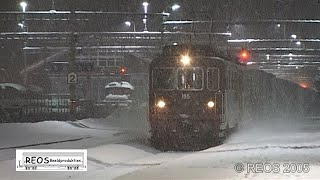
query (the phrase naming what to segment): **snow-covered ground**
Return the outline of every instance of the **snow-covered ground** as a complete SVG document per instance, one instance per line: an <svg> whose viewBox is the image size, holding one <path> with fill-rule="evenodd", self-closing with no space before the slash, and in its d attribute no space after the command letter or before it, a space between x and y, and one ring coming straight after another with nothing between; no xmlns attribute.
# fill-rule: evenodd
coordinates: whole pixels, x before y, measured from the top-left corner
<svg viewBox="0 0 320 180"><path fill-rule="evenodd" d="M0 124L0 179L96 179L112 179L130 172L148 167L156 166L183 156L189 154L185 152L178 153L174 152L161 152L145 145L146 140L148 137L148 128L146 123L146 117L140 114L145 112L138 112L134 110L123 110L113 114L107 118L93 119L88 119L72 122L50 121L34 123L6 123ZM88 149L88 172L15 172L15 149L27 149Z"/></svg>
<svg viewBox="0 0 320 180"><path fill-rule="evenodd" d="M121 180L128 179L132 180L151 179L248 179L286 179L290 178L307 179L318 179L320 176L320 120L303 120L298 121L292 120L268 120L270 121L251 124L234 134L222 145L192 154L164 164L155 167L144 169L127 174L115 179ZM240 172L236 172L235 168Z"/></svg>
<svg viewBox="0 0 320 180"><path fill-rule="evenodd" d="M310 120L302 119L297 121L291 120L272 120L256 123L247 123L245 127L235 133L222 145L198 152L161 152L150 147L146 142L148 135L148 126L146 122L146 111L122 110L106 118L96 119L88 119L72 122L49 121L36 123L22 123L0 124L0 179L131 179L228 179L254 178L263 179L287 178L316 179L320 176L320 120L314 119ZM88 149L88 172L15 172L15 148L44 149ZM292 173L285 173L287 166L293 168L303 166L302 173L292 168ZM253 166L257 172L248 171L248 165ZM273 168L270 173L260 172L262 164L262 170L267 171ZM279 164L278 170L274 167L275 163ZM243 172L235 172L235 167ZM273 174L276 170L280 171Z"/></svg>

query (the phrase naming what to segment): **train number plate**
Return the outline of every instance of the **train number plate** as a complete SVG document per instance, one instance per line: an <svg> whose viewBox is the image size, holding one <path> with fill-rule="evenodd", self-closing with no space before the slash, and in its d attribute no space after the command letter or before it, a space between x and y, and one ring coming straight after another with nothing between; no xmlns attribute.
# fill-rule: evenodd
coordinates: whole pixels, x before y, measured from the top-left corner
<svg viewBox="0 0 320 180"><path fill-rule="evenodd" d="M180 98L185 99L190 99L191 97L191 95L189 94L184 94L186 93L182 94L182 97Z"/></svg>
<svg viewBox="0 0 320 180"><path fill-rule="evenodd" d="M16 149L16 171L87 171L87 150L79 149L68 149L70 150L64 149Z"/></svg>

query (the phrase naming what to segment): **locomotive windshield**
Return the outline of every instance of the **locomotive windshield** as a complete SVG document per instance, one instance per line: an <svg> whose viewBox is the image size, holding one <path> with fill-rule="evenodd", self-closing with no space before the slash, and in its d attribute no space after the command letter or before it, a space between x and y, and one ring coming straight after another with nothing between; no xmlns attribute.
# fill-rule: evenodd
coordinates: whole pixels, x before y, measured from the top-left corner
<svg viewBox="0 0 320 180"><path fill-rule="evenodd" d="M172 90L176 89L181 90L201 90L203 87L203 72L202 68L198 67L194 67L192 68L180 68L177 70L173 68L158 68L153 70L153 88L155 89L168 90Z"/></svg>
<svg viewBox="0 0 320 180"><path fill-rule="evenodd" d="M202 68L196 67L198 68L179 68L178 71L178 89L181 90L201 90L203 87L203 72Z"/></svg>
<svg viewBox="0 0 320 180"><path fill-rule="evenodd" d="M208 68L208 72L207 70L208 76L207 75L208 81L208 89L211 90L218 90L219 88L219 69L217 68Z"/></svg>
<svg viewBox="0 0 320 180"><path fill-rule="evenodd" d="M176 77L175 72L176 72L174 68L158 68L153 70L153 88L158 89L171 90L175 89L175 83Z"/></svg>

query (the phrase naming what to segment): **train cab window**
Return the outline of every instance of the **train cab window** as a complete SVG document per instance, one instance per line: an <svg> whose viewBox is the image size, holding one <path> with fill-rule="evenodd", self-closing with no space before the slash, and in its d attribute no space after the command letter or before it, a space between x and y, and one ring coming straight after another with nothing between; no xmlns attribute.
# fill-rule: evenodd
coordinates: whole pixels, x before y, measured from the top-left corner
<svg viewBox="0 0 320 180"><path fill-rule="evenodd" d="M195 68L179 68L178 71L178 89L181 90L201 90L203 87L203 72L202 68L197 67Z"/></svg>
<svg viewBox="0 0 320 180"><path fill-rule="evenodd" d="M157 68L159 69L154 69L152 73L153 87L154 89L171 90L175 89L176 75L175 71L176 72L174 68Z"/></svg>
<svg viewBox="0 0 320 180"><path fill-rule="evenodd" d="M210 90L218 90L219 88L219 81L220 77L219 70L218 68L208 68L208 69L207 73L208 72L207 76L208 80L207 78L208 88Z"/></svg>

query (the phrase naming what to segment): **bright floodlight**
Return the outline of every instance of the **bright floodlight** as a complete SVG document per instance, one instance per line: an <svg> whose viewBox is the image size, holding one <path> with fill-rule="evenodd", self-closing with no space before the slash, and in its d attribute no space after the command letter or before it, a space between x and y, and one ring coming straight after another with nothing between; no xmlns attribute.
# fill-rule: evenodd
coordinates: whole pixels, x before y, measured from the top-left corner
<svg viewBox="0 0 320 180"><path fill-rule="evenodd" d="M125 23L127 26L131 26L131 22L130 21L126 21Z"/></svg>
<svg viewBox="0 0 320 180"><path fill-rule="evenodd" d="M184 55L182 56L181 57L181 61L183 64L184 65L189 65L191 60L189 56L188 55Z"/></svg>
<svg viewBox="0 0 320 180"><path fill-rule="evenodd" d="M172 7L173 12L174 11L180 8L180 5L176 4L175 3Z"/></svg>
<svg viewBox="0 0 320 180"><path fill-rule="evenodd" d="M296 34L292 34L291 36L294 40L295 38L296 40L297 36Z"/></svg>
<svg viewBox="0 0 320 180"><path fill-rule="evenodd" d="M143 2L143 6L148 6L149 5L148 2Z"/></svg>
<svg viewBox="0 0 320 180"><path fill-rule="evenodd" d="M26 11L27 3L25 2L21 2L20 5L22 8L24 13Z"/></svg>

